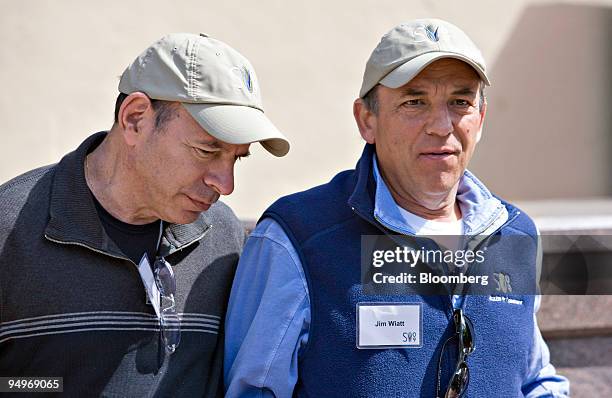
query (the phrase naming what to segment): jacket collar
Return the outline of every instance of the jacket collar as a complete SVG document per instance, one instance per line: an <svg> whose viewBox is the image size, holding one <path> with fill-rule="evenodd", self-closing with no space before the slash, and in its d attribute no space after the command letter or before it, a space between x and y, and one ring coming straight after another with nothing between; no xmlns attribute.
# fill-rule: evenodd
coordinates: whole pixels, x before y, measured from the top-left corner
<svg viewBox="0 0 612 398"><path fill-rule="evenodd" d="M45 232L45 238L58 243L79 245L115 257L126 259L126 257L106 233L99 219L91 193L86 183L84 169L85 156L101 143L106 136L107 132L99 132L89 137L74 151L64 156L56 167L51 192L49 219ZM189 224L167 224L162 235L159 254L168 255L201 239L211 227L210 218L202 212L197 220Z"/></svg>
<svg viewBox="0 0 612 398"><path fill-rule="evenodd" d="M409 235L415 235L414 231L406 225L393 198L383 179L378 172L376 163L375 146L367 143L356 168L357 181L348 202L361 216L373 222L376 220L388 228ZM466 235L488 234L499 228L508 220L509 214L503 203L498 199L470 172L466 170L460 181L457 193L457 199L462 212Z"/></svg>
<svg viewBox="0 0 612 398"><path fill-rule="evenodd" d="M359 160L356 166L355 171L356 180L354 189L349 198L348 203L354 211L358 213L363 218L373 223L376 223L374 216L374 205L376 188L372 171L371 166L375 150L374 145L366 144Z"/></svg>

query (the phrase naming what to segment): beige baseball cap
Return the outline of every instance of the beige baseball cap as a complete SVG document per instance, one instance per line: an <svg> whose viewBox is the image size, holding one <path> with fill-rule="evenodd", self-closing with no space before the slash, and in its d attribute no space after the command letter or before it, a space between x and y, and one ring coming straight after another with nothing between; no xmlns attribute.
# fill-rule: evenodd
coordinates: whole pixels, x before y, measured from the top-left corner
<svg viewBox="0 0 612 398"><path fill-rule="evenodd" d="M227 44L203 34L176 33L165 36L154 43L135 59L122 74L118 88L121 93L143 92L153 99L181 102L186 109L207 132L223 142L234 144L242 144L260 142L262 146L275 156L285 156L291 146L285 137L264 114L259 86L254 69L247 59Z"/></svg>
<svg viewBox="0 0 612 398"><path fill-rule="evenodd" d="M390 88L398 88L407 83L432 62L442 58L455 58L465 62L474 68L486 85L491 85L486 73L486 66L480 51L467 35L455 25L439 19L419 19L409 22L400 24L392 29L382 37L380 42L373 51L367 63L359 95L362 99L369 91L379 83Z"/></svg>

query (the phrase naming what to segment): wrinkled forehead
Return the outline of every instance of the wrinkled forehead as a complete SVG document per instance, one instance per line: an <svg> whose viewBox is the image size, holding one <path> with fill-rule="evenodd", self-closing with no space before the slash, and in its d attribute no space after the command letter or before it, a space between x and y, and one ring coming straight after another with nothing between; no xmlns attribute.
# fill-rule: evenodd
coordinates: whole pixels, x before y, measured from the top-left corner
<svg viewBox="0 0 612 398"><path fill-rule="evenodd" d="M460 60L451 58L443 58L431 63L422 70L411 80L406 84L413 85L426 82L454 84L459 85L479 85L482 81L476 70L470 65Z"/></svg>

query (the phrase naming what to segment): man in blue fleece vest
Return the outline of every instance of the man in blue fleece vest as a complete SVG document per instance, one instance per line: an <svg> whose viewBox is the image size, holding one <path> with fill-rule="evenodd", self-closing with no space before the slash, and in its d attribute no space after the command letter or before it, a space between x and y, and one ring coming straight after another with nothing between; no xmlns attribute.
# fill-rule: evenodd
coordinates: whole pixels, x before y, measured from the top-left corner
<svg viewBox="0 0 612 398"><path fill-rule="evenodd" d="M225 379L227 397L525 397L561 397L569 395L569 381L556 374L534 316L540 303L535 288L539 250L536 227L528 216L495 196L466 168L480 138L487 106L483 87L490 84L481 52L462 30L447 22L428 18L399 25L383 36L367 63L360 93L352 108L360 133L367 143L355 170L342 171L327 184L277 200L264 214L245 247L233 285L226 322ZM430 242L433 248L460 249L485 247L494 253L489 263L490 287L481 279L464 289L457 283L452 290L428 291L406 279L401 287L378 290L366 282L390 278L372 262L373 269L364 268L364 248L372 243L371 238L393 242ZM448 276L437 262L417 266L433 279ZM399 245L395 250L381 251L379 258L389 263L400 259L402 252ZM527 242L511 248L518 238Z"/></svg>

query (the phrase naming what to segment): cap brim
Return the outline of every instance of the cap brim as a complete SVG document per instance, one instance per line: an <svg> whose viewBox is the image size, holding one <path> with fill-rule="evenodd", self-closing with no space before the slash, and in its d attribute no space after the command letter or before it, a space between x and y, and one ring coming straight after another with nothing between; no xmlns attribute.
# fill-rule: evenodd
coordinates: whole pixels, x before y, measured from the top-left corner
<svg viewBox="0 0 612 398"><path fill-rule="evenodd" d="M490 87L490 82L484 70L476 63L470 59L460 54L447 52L432 52L421 55L410 60L399 66L384 77L379 83L390 88L397 88L402 86L410 81L426 67L437 60L444 58L454 58L465 62L474 68L486 85Z"/></svg>
<svg viewBox="0 0 612 398"><path fill-rule="evenodd" d="M290 144L286 138L272 123L261 110L247 106L210 104L181 103L206 132L224 142L232 144L244 144L258 142L268 151L277 157L281 157L287 154L290 148Z"/></svg>

